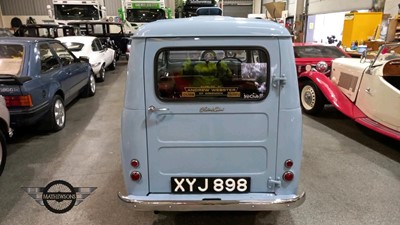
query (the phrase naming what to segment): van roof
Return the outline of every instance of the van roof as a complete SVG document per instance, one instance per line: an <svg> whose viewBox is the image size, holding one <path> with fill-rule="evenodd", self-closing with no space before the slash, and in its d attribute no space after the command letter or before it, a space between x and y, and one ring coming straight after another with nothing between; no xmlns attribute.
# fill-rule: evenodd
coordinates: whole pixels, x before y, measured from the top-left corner
<svg viewBox="0 0 400 225"><path fill-rule="evenodd" d="M291 35L285 27L277 23L262 19L237 18L222 16L197 16L197 17L173 19L160 20L146 24L139 28L137 32L133 36L133 38L160 37L185 37L214 36L212 37L221 36L231 36L252 37L256 36L261 37L290 37Z"/></svg>

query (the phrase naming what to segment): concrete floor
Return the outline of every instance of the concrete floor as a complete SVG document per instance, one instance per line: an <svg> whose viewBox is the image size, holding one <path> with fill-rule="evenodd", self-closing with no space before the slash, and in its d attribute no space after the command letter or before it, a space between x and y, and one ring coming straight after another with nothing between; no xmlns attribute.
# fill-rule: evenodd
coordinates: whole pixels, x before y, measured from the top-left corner
<svg viewBox="0 0 400 225"><path fill-rule="evenodd" d="M45 134L35 131L19 131L8 145L9 153L5 170L0 179L0 225L37 225L72 224L121 225L126 224L145 225L218 225L227 224L231 225L294 224L343 224L347 225L358 224L398 224L400 220L400 143L367 131L331 108L318 118L303 116L304 148L300 188L307 192L307 198L304 204L298 208L289 211L273 212L198 212L153 214L152 212L134 212L131 206L120 201L117 197L117 191L124 191L119 152L120 130L120 118L126 74L126 62L118 62L118 70L106 73L106 81L98 84L97 94L92 98L80 99L70 106L67 112L67 123L65 129L57 133ZM95 191L79 205L67 213L59 215L50 212L44 207L36 203L21 187L42 187L57 179L65 180L77 187L98 187Z"/></svg>

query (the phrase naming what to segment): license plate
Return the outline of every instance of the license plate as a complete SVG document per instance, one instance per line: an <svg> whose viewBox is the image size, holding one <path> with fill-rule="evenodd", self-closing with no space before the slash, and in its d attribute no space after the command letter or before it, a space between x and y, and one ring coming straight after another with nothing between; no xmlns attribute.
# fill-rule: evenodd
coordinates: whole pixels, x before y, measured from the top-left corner
<svg viewBox="0 0 400 225"><path fill-rule="evenodd" d="M250 177L171 177L171 192L174 193L245 193L250 191Z"/></svg>

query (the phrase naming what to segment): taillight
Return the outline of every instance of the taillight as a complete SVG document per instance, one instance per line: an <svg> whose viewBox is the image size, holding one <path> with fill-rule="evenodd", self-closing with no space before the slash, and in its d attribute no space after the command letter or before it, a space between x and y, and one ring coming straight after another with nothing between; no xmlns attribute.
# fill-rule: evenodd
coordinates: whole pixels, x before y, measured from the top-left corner
<svg viewBox="0 0 400 225"><path fill-rule="evenodd" d="M6 106L9 107L31 107L33 106L32 101L31 95L22 95L20 96L4 96L6 102Z"/></svg>
<svg viewBox="0 0 400 225"><path fill-rule="evenodd" d="M289 169L293 166L293 161L290 159L289 159L284 162L284 166Z"/></svg>
<svg viewBox="0 0 400 225"><path fill-rule="evenodd" d="M131 166L135 168L138 168L140 165L139 161L136 159L132 159L131 162Z"/></svg>
<svg viewBox="0 0 400 225"><path fill-rule="evenodd" d="M286 171L283 175L283 177L282 175L283 180L288 181L292 181L294 179L294 175L293 172L289 171Z"/></svg>
<svg viewBox="0 0 400 225"><path fill-rule="evenodd" d="M141 178L141 173L137 171L132 171L130 175L131 179L134 181L139 181Z"/></svg>

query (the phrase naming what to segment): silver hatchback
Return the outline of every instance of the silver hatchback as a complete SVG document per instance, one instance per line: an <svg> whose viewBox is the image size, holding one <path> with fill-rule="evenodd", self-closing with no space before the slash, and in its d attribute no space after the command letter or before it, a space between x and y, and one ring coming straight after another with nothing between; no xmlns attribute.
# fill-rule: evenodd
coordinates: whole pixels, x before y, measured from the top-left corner
<svg viewBox="0 0 400 225"><path fill-rule="evenodd" d="M4 97L0 95L0 175L1 175L4 169L6 161L7 153L7 151L6 138L12 136L12 129L9 127L10 123L10 117L8 109L6 105Z"/></svg>

